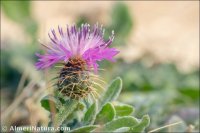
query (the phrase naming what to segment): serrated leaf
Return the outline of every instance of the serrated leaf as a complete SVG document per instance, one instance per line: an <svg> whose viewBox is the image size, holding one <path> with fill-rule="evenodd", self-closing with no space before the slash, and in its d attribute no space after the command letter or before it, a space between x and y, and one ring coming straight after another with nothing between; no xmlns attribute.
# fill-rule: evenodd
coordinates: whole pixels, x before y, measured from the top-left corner
<svg viewBox="0 0 200 133"><path fill-rule="evenodd" d="M101 101L101 105L103 105L108 102L110 102L117 99L121 91L122 87L122 81L120 77L116 77L118 78L114 79L108 87L107 90L103 96Z"/></svg>
<svg viewBox="0 0 200 133"><path fill-rule="evenodd" d="M54 126L56 127L60 126L65 119L75 110L79 102L80 101L75 100L71 100L73 99L66 101L65 105L64 105L59 108L59 112L55 115Z"/></svg>
<svg viewBox="0 0 200 133"><path fill-rule="evenodd" d="M93 124L96 117L97 111L97 103L96 102L92 104L87 111L84 116L84 120L83 120L85 125L88 125Z"/></svg>
<svg viewBox="0 0 200 133"><path fill-rule="evenodd" d="M101 130L104 132L110 132L114 131L123 127L132 127L138 124L139 123L137 119L131 116L123 116L125 117L121 117L114 120L104 125Z"/></svg>
<svg viewBox="0 0 200 133"><path fill-rule="evenodd" d="M75 129L70 131L70 133L88 133L92 131L98 127L97 125L88 125L90 126L85 126L78 128Z"/></svg>
<svg viewBox="0 0 200 133"><path fill-rule="evenodd" d="M99 113L97 114L95 122L97 124L104 124L111 121L115 118L116 113L114 108L112 104L110 103L108 103L104 105Z"/></svg>
<svg viewBox="0 0 200 133"><path fill-rule="evenodd" d="M116 111L116 116L127 116L133 113L134 109L132 106L124 104L118 104L120 105L116 105L114 106Z"/></svg>
<svg viewBox="0 0 200 133"><path fill-rule="evenodd" d="M143 116L142 120L139 122L140 123L135 126L129 129L131 130L128 131L133 132L139 132L137 133L142 132L146 129L145 128L149 126L150 120L149 116L148 115L144 115L146 116Z"/></svg>
<svg viewBox="0 0 200 133"><path fill-rule="evenodd" d="M51 108L54 109L52 108L56 109L54 108L61 106L61 104L58 99L57 99L52 95L48 95L46 96L43 98L42 98L40 102L42 107L48 111L51 112Z"/></svg>

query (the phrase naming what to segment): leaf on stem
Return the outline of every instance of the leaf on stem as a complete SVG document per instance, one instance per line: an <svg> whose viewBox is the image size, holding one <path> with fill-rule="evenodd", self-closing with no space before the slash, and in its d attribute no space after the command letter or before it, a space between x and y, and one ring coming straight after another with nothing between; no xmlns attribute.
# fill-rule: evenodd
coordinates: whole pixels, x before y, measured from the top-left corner
<svg viewBox="0 0 200 133"><path fill-rule="evenodd" d="M131 106L126 104L119 104L114 106L116 111L116 116L127 116L132 114L134 110L135 109Z"/></svg>
<svg viewBox="0 0 200 133"><path fill-rule="evenodd" d="M88 125L93 124L96 117L97 111L98 106L97 108L97 102L96 102L92 104L87 111L84 116L83 122L84 120L84 125Z"/></svg>
<svg viewBox="0 0 200 133"><path fill-rule="evenodd" d="M108 103L104 105L101 110L97 115L95 122L97 124L104 124L111 121L115 118L116 113L115 109L111 103Z"/></svg>
<svg viewBox="0 0 200 133"><path fill-rule="evenodd" d="M122 81L120 77L118 77L112 81L110 85L109 85L107 90L103 96L101 102L101 106L108 102L109 102L113 101L117 99L121 91L122 87Z"/></svg>
<svg viewBox="0 0 200 133"><path fill-rule="evenodd" d="M41 101L40 102L42 107L48 111L51 112L53 111L50 109L55 108L53 109L58 108L59 108L60 105L61 107L61 102L52 95L48 95L44 97L43 97Z"/></svg>
<svg viewBox="0 0 200 133"><path fill-rule="evenodd" d="M104 132L110 132L114 131L123 127L132 127L138 124L139 123L137 119L131 116L123 116L125 117L121 117L114 120L104 125L101 130Z"/></svg>

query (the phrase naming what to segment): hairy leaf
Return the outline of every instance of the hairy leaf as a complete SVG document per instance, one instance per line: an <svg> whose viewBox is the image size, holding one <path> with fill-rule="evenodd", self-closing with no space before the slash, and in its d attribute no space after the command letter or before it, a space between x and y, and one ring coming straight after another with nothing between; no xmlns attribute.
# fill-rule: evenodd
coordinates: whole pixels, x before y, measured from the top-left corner
<svg viewBox="0 0 200 133"><path fill-rule="evenodd" d="M121 133L127 133L130 129L130 127L124 127L117 129L114 131L112 132Z"/></svg>
<svg viewBox="0 0 200 133"><path fill-rule="evenodd" d="M69 100L64 104L66 105L64 105L59 108L59 112L55 115L54 125L55 127L60 126L65 119L75 110L79 102L80 101L74 100Z"/></svg>
<svg viewBox="0 0 200 133"><path fill-rule="evenodd" d="M113 120L116 114L115 110L112 104L110 103L108 103L104 105L101 110L97 115L95 122L95 123L100 124L104 124Z"/></svg>
<svg viewBox="0 0 200 133"><path fill-rule="evenodd" d="M92 104L89 108L85 114L84 119L85 120L83 120L85 125L88 125L93 124L96 117L97 111L97 102L96 102Z"/></svg>
<svg viewBox="0 0 200 133"><path fill-rule="evenodd" d="M103 96L102 98L101 105L103 105L108 102L110 102L114 100L116 100L120 93L122 88L122 81L120 77L118 77L112 81L107 90Z"/></svg>
<svg viewBox="0 0 200 133"><path fill-rule="evenodd" d="M119 104L121 105L116 105L114 106L116 111L116 116L127 116L131 114L132 112L133 114L134 108L132 106L124 104Z"/></svg>
<svg viewBox="0 0 200 133"><path fill-rule="evenodd" d="M143 116L142 120L139 122L140 123L135 126L129 129L131 130L128 131L135 132L143 132L145 128L149 126L150 120L149 116L148 115L144 115L146 116Z"/></svg>
<svg viewBox="0 0 200 133"><path fill-rule="evenodd" d="M48 111L51 112L52 110L50 109L55 109L57 107L58 109L60 105L61 107L61 104L59 100L57 99L52 95L48 95L43 98L42 99L40 102L42 107Z"/></svg>
<svg viewBox="0 0 200 133"><path fill-rule="evenodd" d="M125 117L121 117L114 120L104 125L101 130L104 132L111 132L123 127L132 127L138 124L139 123L137 119L131 116L123 116Z"/></svg>

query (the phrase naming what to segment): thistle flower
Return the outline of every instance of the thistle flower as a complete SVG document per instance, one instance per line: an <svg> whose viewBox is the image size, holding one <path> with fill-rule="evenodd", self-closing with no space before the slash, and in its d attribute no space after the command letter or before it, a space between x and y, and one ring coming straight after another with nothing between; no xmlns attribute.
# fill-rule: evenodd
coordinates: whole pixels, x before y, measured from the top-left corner
<svg viewBox="0 0 200 133"><path fill-rule="evenodd" d="M58 84L57 82L58 89L62 94L69 97L73 99L79 99L88 95L92 90L92 82L90 79L90 72L97 72L98 68L97 61L101 61L105 59L105 60L114 61L113 57L120 52L114 48L108 48L113 41L114 37L114 33L110 36L108 40L104 40L103 37L104 33L104 29L96 24L93 28L91 32L89 24L84 24L79 28L77 30L76 26L67 27L65 31L58 26L59 37L55 32L55 30L51 30L51 34L48 35L51 41L48 46L43 44L47 49L47 53L43 55L36 53L39 58L36 64L36 69L43 69L48 68L60 62L63 62L63 67L60 71L59 75Z"/></svg>

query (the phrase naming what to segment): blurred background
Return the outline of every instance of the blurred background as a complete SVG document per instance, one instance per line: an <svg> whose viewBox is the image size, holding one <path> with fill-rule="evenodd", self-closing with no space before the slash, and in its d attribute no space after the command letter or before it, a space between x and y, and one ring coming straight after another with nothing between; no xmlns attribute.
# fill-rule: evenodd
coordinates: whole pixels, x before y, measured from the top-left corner
<svg viewBox="0 0 200 133"><path fill-rule="evenodd" d="M47 1L2 1L1 4L1 105L1 123L4 125L15 125L19 126L28 125L47 125L48 121L48 114L40 105L39 100L47 93L49 93L50 80L49 71L37 71L33 65L36 61L35 52L45 52L39 42L49 44L48 33L51 28L55 28L59 25L63 27L73 24L80 25L86 22L92 25L96 23L102 24L106 30L105 35L106 40L113 29L115 32L115 39L112 46L118 48L120 52L115 63L104 61L99 66L105 70L98 73L108 82L118 75L123 79L123 91L120 96L119 101L135 106L135 111L133 115L140 118L144 114L150 114L151 122L148 131L173 122L182 121L182 123L172 128L163 129L170 132L199 131L199 1L193 1L122 1L124 2L106 1L89 2L79 1L75 2L69 1Z"/></svg>

